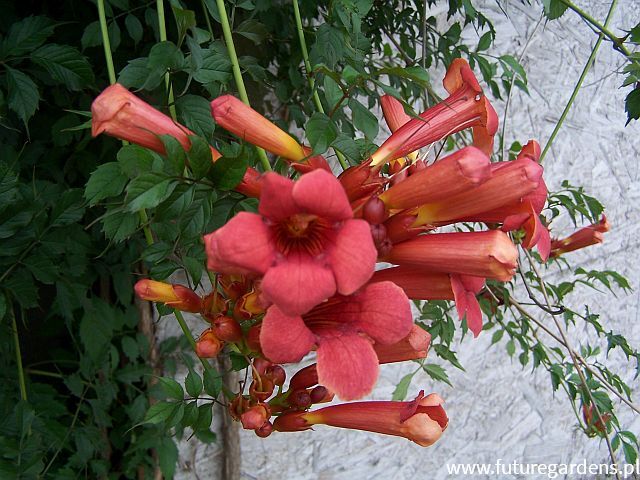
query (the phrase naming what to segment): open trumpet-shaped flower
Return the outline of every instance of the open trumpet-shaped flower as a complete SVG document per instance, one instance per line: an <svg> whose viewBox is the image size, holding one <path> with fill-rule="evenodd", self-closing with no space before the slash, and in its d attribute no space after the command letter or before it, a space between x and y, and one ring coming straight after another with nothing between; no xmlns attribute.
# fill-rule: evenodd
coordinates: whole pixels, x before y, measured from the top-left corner
<svg viewBox="0 0 640 480"><path fill-rule="evenodd" d="M403 156L464 129L473 127L474 145L490 155L493 144L493 138L498 127L498 116L483 92L467 61L462 59L455 59L449 67L443 83L450 96L433 107L420 114L419 118L413 118L392 134L371 157L373 165L379 165Z"/></svg>
<svg viewBox="0 0 640 480"><path fill-rule="evenodd" d="M121 85L116 83L106 88L93 102L91 107L92 115L92 137L104 133L110 136L136 144L162 154L166 153L164 144L158 136L163 135L169 135L175 138L187 152L192 147L189 137L193 132L143 101ZM249 196L258 197L260 192L258 173L255 169L249 168L242 182L237 186L236 190ZM210 147L213 162L222 156L215 148Z"/></svg>
<svg viewBox="0 0 640 480"><path fill-rule="evenodd" d="M261 285L263 297L277 306L286 315L300 315L335 294L350 295L363 285L373 274L376 258L376 251L367 221L355 219L344 190L336 178L325 170L316 170L302 176L296 183L272 172L264 176L258 214L241 212L223 227L205 236L205 242L209 269L225 273L246 273L264 276Z"/></svg>
<svg viewBox="0 0 640 480"><path fill-rule="evenodd" d="M448 418L442 406L443 400L438 394L431 394L425 397L423 391L413 401L405 402L382 401L356 402L331 406L309 412L295 412L287 413L277 418L274 423L274 429L278 431L301 431L309 429L315 425L322 424L336 427L367 431L406 438L423 447L430 446L438 440L448 425Z"/></svg>
<svg viewBox="0 0 640 480"><path fill-rule="evenodd" d="M260 335L260 342L263 352L268 359L276 363L289 363L298 361L317 344L317 370L319 383L335 393L342 399L349 400L360 398L370 392L375 384L378 374L378 358L370 341L389 345L398 342L408 335L413 325L410 305L404 292L391 282L368 284L364 289L349 297L337 296L318 306L303 316L288 316L275 305L269 308L263 320Z"/></svg>
<svg viewBox="0 0 640 480"><path fill-rule="evenodd" d="M467 323L474 336L478 336L482 328L482 314L476 296L484 286L485 279L480 277L429 271L423 267L408 265L404 265L376 271L371 281L391 281L403 289L410 299L421 300L455 300L458 315L461 320L466 317Z"/></svg>
<svg viewBox="0 0 640 480"><path fill-rule="evenodd" d="M301 145L292 137L249 106L232 95L224 95L217 98L211 102L212 116L219 125L246 141L292 162L295 169L303 173L319 168L330 171L330 167L324 158L320 156L310 156L312 150Z"/></svg>
<svg viewBox="0 0 640 480"><path fill-rule="evenodd" d="M395 244L383 260L394 264L419 266L433 271L496 279L500 281L509 281L514 276L517 263L517 249L505 233L497 230L478 232L463 232L432 234L422 235L416 238Z"/></svg>
<svg viewBox="0 0 640 480"><path fill-rule="evenodd" d="M578 230L571 235L563 239L555 240L551 243L551 256L554 257L589 246L598 244L604 241L604 234L610 230L610 226L605 215L603 215L601 221Z"/></svg>

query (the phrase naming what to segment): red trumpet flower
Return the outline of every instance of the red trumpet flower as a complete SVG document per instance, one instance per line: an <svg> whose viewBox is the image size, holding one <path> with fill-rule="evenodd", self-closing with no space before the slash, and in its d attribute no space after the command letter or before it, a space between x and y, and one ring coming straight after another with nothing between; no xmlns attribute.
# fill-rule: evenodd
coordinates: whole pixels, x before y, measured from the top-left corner
<svg viewBox="0 0 640 480"><path fill-rule="evenodd" d="M474 74L466 60L456 58L449 67L443 83L450 96L440 103L420 114L419 118L413 118L393 133L371 157L373 165L379 165L400 157L464 129L473 127L474 145L489 155L492 152L493 138L498 127L497 114L483 93Z"/></svg>
<svg viewBox="0 0 640 480"><path fill-rule="evenodd" d="M604 242L604 234L610 230L610 226L605 215L603 215L601 221L595 224L590 225L579 230L564 239L554 240L551 243L551 257L557 257L563 254L593 245Z"/></svg>
<svg viewBox="0 0 640 480"><path fill-rule="evenodd" d="M517 263L517 249L505 233L497 230L478 232L464 232L433 234L423 235L416 238L395 244L391 250L382 260L401 265L409 265L418 266L438 272L453 273L495 279L501 281L508 281L514 276Z"/></svg>
<svg viewBox="0 0 640 480"><path fill-rule="evenodd" d="M134 95L122 85L116 83L105 89L93 102L91 107L92 115L92 137L104 133L110 136L136 144L162 154L166 153L164 145L159 136L164 135L169 135L175 138L187 152L191 147L189 136L194 133ZM242 182L237 186L236 190L249 196L258 197L260 192L259 173L250 167L245 174ZM222 156L215 148L210 147L213 162Z"/></svg>
<svg viewBox="0 0 640 480"><path fill-rule="evenodd" d="M378 343L374 344L374 348L380 364L393 363L424 358L427 356L431 340L431 335L423 329L417 325L413 325L409 334L399 342L389 345Z"/></svg>
<svg viewBox="0 0 640 480"><path fill-rule="evenodd" d="M466 317L467 323L474 336L478 336L482 328L482 314L476 296L483 287L485 282L483 277L435 272L427 270L423 267L408 265L378 270L370 281L391 281L403 289L410 299L423 300L455 300L458 315L461 320Z"/></svg>
<svg viewBox="0 0 640 480"><path fill-rule="evenodd" d="M287 316L275 305L269 308L262 322L260 342L264 356L276 363L298 362L317 344L317 370L319 383L334 392L342 399L349 400L360 398L372 390L378 375L378 359L369 339L381 344L393 344L403 339L411 330L413 322L408 299L401 289L389 281L367 285L364 289L348 297L337 296L318 306L304 316Z"/></svg>
<svg viewBox="0 0 640 480"><path fill-rule="evenodd" d="M315 425L322 424L336 427L367 431L406 438L423 447L430 446L438 440L448 425L448 418L442 406L443 400L436 394L431 394L425 397L422 391L413 401L405 402L382 401L374 402L359 402L330 406L310 412L296 412L286 413L277 418L274 424L274 429L278 431L301 431L309 429Z"/></svg>
<svg viewBox="0 0 640 480"><path fill-rule="evenodd" d="M343 188L334 176L323 170L316 170L302 176L296 183L272 172L264 176L259 214L241 212L223 227L205 236L205 242L209 269L225 273L244 273L264 275L261 285L262 294L266 300L273 303L285 314L294 316L307 312L316 305L337 293L344 295L352 294L368 280L373 273L377 254L367 221L355 219Z"/></svg>
<svg viewBox="0 0 640 480"><path fill-rule="evenodd" d="M293 167L300 172L305 173L314 169L320 168L331 172L329 165L322 156L316 156L310 157L311 150L301 145L292 137L249 106L245 105L242 101L231 95L225 95L217 98L211 102L212 115L216 122L227 130L250 143L293 162Z"/></svg>

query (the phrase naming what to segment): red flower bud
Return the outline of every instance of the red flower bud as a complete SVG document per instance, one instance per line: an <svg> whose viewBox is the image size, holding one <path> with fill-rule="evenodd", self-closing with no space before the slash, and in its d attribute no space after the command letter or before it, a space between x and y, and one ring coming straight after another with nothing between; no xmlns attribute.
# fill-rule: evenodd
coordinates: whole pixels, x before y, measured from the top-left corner
<svg viewBox="0 0 640 480"><path fill-rule="evenodd" d="M291 393L288 398L288 402L292 407L300 409L305 409L309 407L312 403L311 398L309 394L306 390L296 390Z"/></svg>
<svg viewBox="0 0 640 480"><path fill-rule="evenodd" d="M196 353L198 357L203 358L213 358L217 356L223 347L223 343L216 336L211 329L208 329L203 332L199 338L196 343Z"/></svg>
<svg viewBox="0 0 640 480"><path fill-rule="evenodd" d="M227 316L219 315L212 321L212 329L218 338L224 341L231 342L239 342L243 337L243 333L239 323L234 319Z"/></svg>
<svg viewBox="0 0 640 480"><path fill-rule="evenodd" d="M386 219L388 215L385 204L377 197L371 197L364 206L363 211L363 218L371 224L375 225L380 224Z"/></svg>
<svg viewBox="0 0 640 480"><path fill-rule="evenodd" d="M286 373L283 367L279 365L272 365L266 369L265 373L267 377L271 379L275 385L281 386L284 384L286 377Z"/></svg>
<svg viewBox="0 0 640 480"><path fill-rule="evenodd" d="M268 421L263 424L263 426L255 430L256 435L261 438L265 438L269 436L272 433L273 429L273 424Z"/></svg>
<svg viewBox="0 0 640 480"><path fill-rule="evenodd" d="M310 396L311 402L314 404L328 402L332 400L335 395L329 391L326 387L319 385L311 389Z"/></svg>
<svg viewBox="0 0 640 480"><path fill-rule="evenodd" d="M176 309L193 313L199 313L202 309L202 299L193 291L185 287L147 279L144 279L137 282L134 289L138 297L142 299L156 302L160 302Z"/></svg>
<svg viewBox="0 0 640 480"><path fill-rule="evenodd" d="M271 415L268 405L261 403L249 408L248 410L241 414L240 418L243 428L253 430L258 429L264 425L270 417Z"/></svg>

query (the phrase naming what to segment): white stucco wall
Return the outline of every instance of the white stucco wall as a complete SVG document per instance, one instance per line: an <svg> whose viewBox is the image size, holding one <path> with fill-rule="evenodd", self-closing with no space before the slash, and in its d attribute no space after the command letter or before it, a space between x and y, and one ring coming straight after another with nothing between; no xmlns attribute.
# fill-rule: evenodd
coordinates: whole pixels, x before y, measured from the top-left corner
<svg viewBox="0 0 640 480"><path fill-rule="evenodd" d="M434 383L426 376L416 376L409 393L438 391L444 398L451 425L437 444L425 450L405 440L366 433L318 427L316 431L291 434L275 434L262 440L249 431L242 431L242 478L263 480L288 479L358 479L362 478L427 479L447 479L446 463L494 463L498 458L525 463L608 463L606 444L577 432L571 407L560 391L554 397L547 372L540 369L535 375L507 356L503 344L490 348L491 334L483 334L477 339L467 338L456 348L466 373L448 368L454 388ZM605 42L579 96L545 161L545 178L552 191L565 179L582 185L605 204L612 228L604 244L573 254L572 258L586 268L613 268L628 277L633 287L640 285L640 269L636 268L640 212L639 127L637 122L625 128L624 91L619 89L623 77L616 73L625 60ZM560 20L539 25L523 60L529 79L530 98L517 89L512 98L507 127L507 142L537 138L543 146L553 129L597 37L575 14L568 12ZM508 17L491 1L480 2L484 13L492 18L497 30L496 44L499 52L519 55L541 15L539 3L529 6L513 1L501 3ZM640 344L640 331L637 327L639 291L614 296L583 289L574 294L569 304L577 308L588 303L610 328L624 333L634 346ZM199 445L195 440L183 445L178 478L218 479L219 475L218 447ZM406 365L382 366L380 379L371 399L389 399L399 379L413 367ZM633 0L621 0L612 23L615 32L634 26L640 18L640 4ZM617 354L612 354L606 361L626 380L637 387L632 368ZM579 3L597 19L604 19L610 2L590 0ZM619 407L620 417L629 430L640 434L640 420L624 406ZM574 344L593 338L580 326L571 332ZM573 230L568 224L559 224L554 231L559 237ZM166 320L161 321L166 334L178 331ZM494 101L497 112L502 117L504 102Z"/></svg>

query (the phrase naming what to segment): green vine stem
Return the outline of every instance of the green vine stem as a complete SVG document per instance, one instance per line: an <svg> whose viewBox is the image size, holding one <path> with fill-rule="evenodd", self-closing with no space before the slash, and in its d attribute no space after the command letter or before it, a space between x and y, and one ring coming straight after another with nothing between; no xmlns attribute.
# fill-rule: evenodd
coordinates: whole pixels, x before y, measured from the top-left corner
<svg viewBox="0 0 640 480"><path fill-rule="evenodd" d="M604 25L603 25L598 22L589 14L569 0L561 0L559 1L576 13L582 18L590 24L605 37L612 41L616 48L627 57L631 57L632 53L624 44L624 39L616 36L608 28L608 26L612 10L610 10ZM614 7L618 0L612 1L612 7Z"/></svg>
<svg viewBox="0 0 640 480"><path fill-rule="evenodd" d="M167 41L167 36L164 5L163 0L156 0L157 14L159 29L160 41L163 42ZM169 73L168 71L165 75L165 84L167 92L169 111L172 118L176 123L177 119L177 116L175 107L173 91Z"/></svg>
<svg viewBox="0 0 640 480"><path fill-rule="evenodd" d="M19 337L16 320L14 312L13 307L9 301L9 316L11 317L12 325L12 335L13 335L15 351L18 374L19 385L21 397L22 401L27 401L27 395L25 378L21 355L21 351Z"/></svg>
<svg viewBox="0 0 640 480"><path fill-rule="evenodd" d="M318 94L313 77L311 73L311 65L309 59L308 51L304 34L298 0L293 0L294 13L298 35L305 68L305 70L309 85L311 89L314 103L318 112L324 114L325 112ZM345 159L344 155L334 148L338 161L343 169L347 169L349 166Z"/></svg>
<svg viewBox="0 0 640 480"><path fill-rule="evenodd" d="M585 79L587 74L595 60L596 55L599 49L605 35L605 32L601 31L588 59L568 101L559 119L540 156L539 162L542 163L546 155L557 135L570 110ZM611 4L605 21L604 27L605 30L613 16L613 14L618 0L613 0ZM565 4L565 0L561 0Z"/></svg>
<svg viewBox="0 0 640 480"><path fill-rule="evenodd" d="M247 94L233 40L224 0L215 0L218 7L223 34L224 39L228 53L231 62L234 79L241 101L250 107L249 99ZM265 171L271 171L272 169L265 151L262 148L256 147L256 150L260 159L262 166Z"/></svg>

